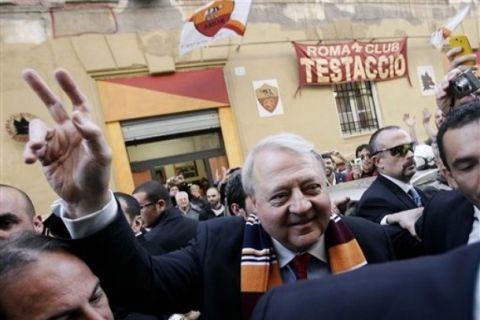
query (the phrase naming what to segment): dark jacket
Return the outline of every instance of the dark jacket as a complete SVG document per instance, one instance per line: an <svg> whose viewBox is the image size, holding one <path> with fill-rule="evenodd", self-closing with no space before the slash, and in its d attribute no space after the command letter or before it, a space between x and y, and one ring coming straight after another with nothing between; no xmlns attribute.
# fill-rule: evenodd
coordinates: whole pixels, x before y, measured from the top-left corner
<svg viewBox="0 0 480 320"><path fill-rule="evenodd" d="M170 252L181 248L187 245L189 241L195 238L198 222L192 219L184 217L177 208L168 208L161 216L157 224L148 232L138 239L142 246L153 255Z"/></svg>
<svg viewBox="0 0 480 320"><path fill-rule="evenodd" d="M108 226L91 237L75 241L77 254L82 257L102 281L102 285L110 300L121 305L131 305L132 309L149 313L182 313L193 309L201 311L203 319L241 319L240 266L241 253L245 221L240 217L229 217L214 219L200 223L195 241L185 248L168 254L152 257L138 246L122 215L117 215L116 219ZM382 228L374 223L351 217L345 217L344 220L355 236L367 259L371 263L383 262L393 259L393 254L388 237Z"/></svg>
<svg viewBox="0 0 480 320"><path fill-rule="evenodd" d="M422 218L416 223L416 230L423 242L427 254L436 254L443 253L462 245L467 244L474 220L474 206L460 191L441 191L436 194L425 208Z"/></svg>
<svg viewBox="0 0 480 320"><path fill-rule="evenodd" d="M424 257L411 260L369 266L352 272L310 281L304 281L286 285L270 291L257 304L252 320L320 319L325 320L386 320L424 320L428 319L443 320L459 319L466 320L474 320L474 303L476 295L475 290L480 259L480 244L474 244L443 255Z"/></svg>
<svg viewBox="0 0 480 320"><path fill-rule="evenodd" d="M357 205L355 213L353 215L367 219L377 223L381 222L385 215L416 208L414 201L398 186L388 179L379 174L375 180L365 192L362 196ZM384 226L391 238L397 258L402 259L410 258L424 255L425 253L422 243L410 235L408 231L403 229L399 226ZM423 203L427 202L423 193L419 188L415 188L422 198Z"/></svg>

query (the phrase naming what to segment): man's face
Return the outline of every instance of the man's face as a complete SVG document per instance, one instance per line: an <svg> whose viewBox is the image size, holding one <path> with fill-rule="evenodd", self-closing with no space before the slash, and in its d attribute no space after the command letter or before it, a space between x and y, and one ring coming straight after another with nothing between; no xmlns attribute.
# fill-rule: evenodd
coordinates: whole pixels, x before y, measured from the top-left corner
<svg viewBox="0 0 480 320"><path fill-rule="evenodd" d="M190 187L190 191L191 195L195 198L201 198L200 189L200 187L199 186L194 184Z"/></svg>
<svg viewBox="0 0 480 320"><path fill-rule="evenodd" d="M362 171L368 173L370 173L373 169L373 162L371 158L371 154L369 150L367 149L362 149L356 156L362 160Z"/></svg>
<svg viewBox="0 0 480 320"><path fill-rule="evenodd" d="M113 319L106 295L101 288L98 278L94 276L85 263L73 255L66 253L54 252L56 253L41 253L38 261L31 264L17 274L13 280L7 282L0 292L1 307L5 310L7 319L15 320L26 319L36 320L55 319Z"/></svg>
<svg viewBox="0 0 480 320"><path fill-rule="evenodd" d="M8 238L13 234L18 232L30 230L34 230L32 213L28 213L28 209L22 196L17 190L9 188L1 187L0 190L0 240L4 240Z"/></svg>
<svg viewBox="0 0 480 320"><path fill-rule="evenodd" d="M325 173L328 177L329 176L334 173L335 168L335 164L332 160L328 158L324 158L323 160L325 168Z"/></svg>
<svg viewBox="0 0 480 320"><path fill-rule="evenodd" d="M169 190L169 193L171 197L175 197L175 196L179 191L179 190L178 186L171 186Z"/></svg>
<svg viewBox="0 0 480 320"><path fill-rule="evenodd" d="M411 178L415 174L416 170L413 151L409 151L404 155L399 154L393 155L389 150L376 154L374 161L379 172L391 177L395 178L408 184ZM413 142L408 134L408 133L400 129L384 130L378 137L377 144L380 149L386 149Z"/></svg>
<svg viewBox="0 0 480 320"><path fill-rule="evenodd" d="M445 134L443 138L445 156L449 169L447 172L457 184L458 189L478 207L480 207L480 122L478 121L457 129L449 129Z"/></svg>
<svg viewBox="0 0 480 320"><path fill-rule="evenodd" d="M212 189L207 190L207 199L211 206L215 208L218 206L220 200L220 196L218 190L214 188L210 188Z"/></svg>
<svg viewBox="0 0 480 320"><path fill-rule="evenodd" d="M165 205L163 201L153 202L148 199L146 192L139 192L132 195L139 202L141 209L140 213L144 223L144 227L150 227L155 225L158 220L165 209Z"/></svg>
<svg viewBox="0 0 480 320"><path fill-rule="evenodd" d="M289 152L268 149L258 153L253 170L253 176L255 188L255 194L252 199L255 211L263 227L270 235L292 251L298 252L305 251L315 244L326 229L329 221L330 211L330 200L326 190L326 180L318 161L308 155L300 155Z"/></svg>
<svg viewBox="0 0 480 320"><path fill-rule="evenodd" d="M176 196L176 200L177 204L180 209L185 211L188 207L189 206L189 202L188 195L182 193L178 193Z"/></svg>

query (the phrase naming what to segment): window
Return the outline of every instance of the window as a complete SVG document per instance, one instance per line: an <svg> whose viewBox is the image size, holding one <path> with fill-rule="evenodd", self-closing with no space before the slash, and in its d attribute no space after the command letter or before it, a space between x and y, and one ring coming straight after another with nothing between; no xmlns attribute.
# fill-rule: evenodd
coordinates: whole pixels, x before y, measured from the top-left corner
<svg viewBox="0 0 480 320"><path fill-rule="evenodd" d="M334 93L340 124L342 134L346 135L350 135L374 131L379 127L375 103L372 91L372 82L353 82L349 83L338 84L333 86Z"/></svg>

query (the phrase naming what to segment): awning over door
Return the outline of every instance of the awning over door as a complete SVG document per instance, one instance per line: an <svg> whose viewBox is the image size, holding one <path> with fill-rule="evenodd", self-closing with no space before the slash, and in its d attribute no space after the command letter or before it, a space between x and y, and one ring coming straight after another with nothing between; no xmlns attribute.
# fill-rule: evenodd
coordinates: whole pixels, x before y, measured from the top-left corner
<svg viewBox="0 0 480 320"><path fill-rule="evenodd" d="M152 76L144 76L101 80L97 81L102 102L104 117L106 122L127 120L176 113L217 108L229 105L228 95L222 68L210 68L198 70L181 71L166 75Z"/></svg>

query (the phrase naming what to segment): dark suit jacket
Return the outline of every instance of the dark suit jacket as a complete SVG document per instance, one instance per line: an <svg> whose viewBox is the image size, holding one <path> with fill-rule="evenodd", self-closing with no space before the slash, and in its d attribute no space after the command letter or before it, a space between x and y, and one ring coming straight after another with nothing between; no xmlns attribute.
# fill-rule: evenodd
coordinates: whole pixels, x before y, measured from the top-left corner
<svg viewBox="0 0 480 320"><path fill-rule="evenodd" d="M377 223L380 223L385 215L416 208L416 205L412 199L398 186L388 179L381 175L378 175L376 179L364 193L358 203L356 210L355 215L365 218ZM422 198L423 203L425 204L425 197L421 189L415 188Z"/></svg>
<svg viewBox="0 0 480 320"><path fill-rule="evenodd" d="M257 304L252 320L320 319L325 320L379 320L383 319L394 320L449 320L454 319L473 320L474 300L480 256L480 244L474 244L446 254L365 267L360 270L316 280L299 282L283 286L270 291Z"/></svg>
<svg viewBox="0 0 480 320"><path fill-rule="evenodd" d="M198 222L192 219L184 217L177 208L170 208L163 213L157 225L148 232L135 237L132 241L137 242L151 254L156 255L162 254L176 250L186 246L195 236ZM169 317L164 315L160 312L156 313L156 316L143 314L129 314L128 308L129 304L121 304L110 301L111 307L115 315L115 319L136 320L166 319ZM44 234L50 236L63 239L70 239L70 235L62 220L52 213L45 222ZM117 249L123 250L123 246ZM112 249L104 249L107 251ZM119 245L122 246L123 242Z"/></svg>
<svg viewBox="0 0 480 320"><path fill-rule="evenodd" d="M467 244L470 232L471 232L474 218L474 210L473 205L461 192L455 191L442 191L434 195L429 203L425 208L422 218L417 222L416 227L417 233L422 239L427 254L437 254L445 252L462 245Z"/></svg>
<svg viewBox="0 0 480 320"><path fill-rule="evenodd" d="M354 215L370 220L379 224L385 215L416 208L414 201L398 186L388 179L379 174L376 179L364 193L358 203ZM424 255L424 250L423 245L414 238L405 230L398 226L384 226L391 238L397 258L400 259L410 258ZM422 198L423 204L426 201L423 193L420 189L415 188Z"/></svg>
<svg viewBox="0 0 480 320"><path fill-rule="evenodd" d="M152 255L170 252L181 248L187 245L189 241L195 238L198 222L192 219L184 217L177 208L169 208L161 216L158 223L148 232L137 238L144 248L145 247Z"/></svg>
<svg viewBox="0 0 480 320"><path fill-rule="evenodd" d="M240 217L229 217L214 219L199 224L196 240L185 248L168 254L152 257L135 242L131 231L121 214L112 223L102 230L88 238L74 241L77 254L84 259L101 280L102 285L110 300L122 306L129 306L134 310L150 313L178 313L192 310L200 310L204 319L241 319L240 262L245 221ZM391 245L385 231L379 226L366 220L345 216L344 220L356 237L369 263L383 262L393 259Z"/></svg>

